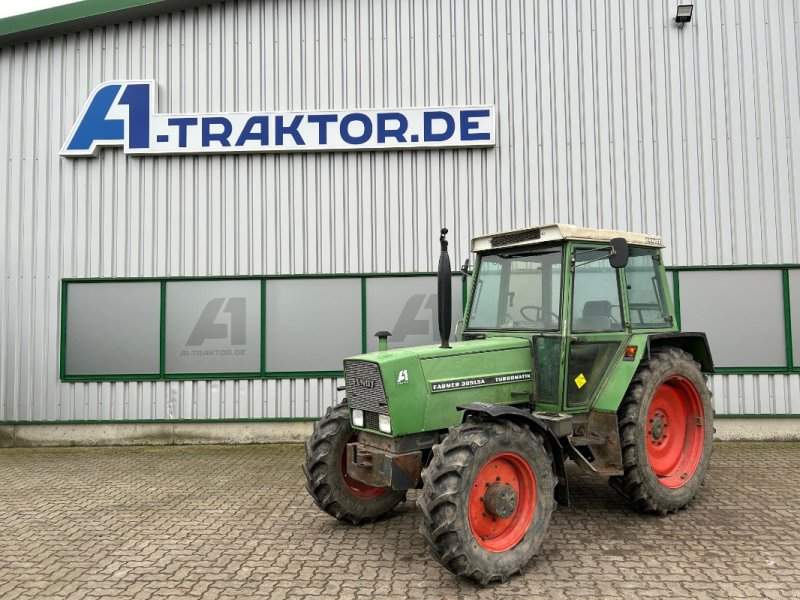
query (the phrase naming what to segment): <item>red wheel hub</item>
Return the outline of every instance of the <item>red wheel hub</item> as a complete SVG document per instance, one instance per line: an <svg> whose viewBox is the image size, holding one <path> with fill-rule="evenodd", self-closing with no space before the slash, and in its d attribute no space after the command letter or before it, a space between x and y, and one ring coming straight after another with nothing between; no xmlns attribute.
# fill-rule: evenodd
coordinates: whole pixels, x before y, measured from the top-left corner
<svg viewBox="0 0 800 600"><path fill-rule="evenodd" d="M507 452L495 456L483 465L475 478L469 499L468 516L471 529L476 540L482 547L493 552L501 552L511 549L521 541L529 528L534 516L536 504L536 479L528 462L521 455L511 452Z"/></svg>
<svg viewBox="0 0 800 600"><path fill-rule="evenodd" d="M352 495L364 499L369 499L377 497L386 492L388 488L382 487L375 487L359 481L351 477L347 472L347 443L345 443L343 449L340 463L342 478L346 486ZM354 434L348 442L349 443L357 440Z"/></svg>
<svg viewBox="0 0 800 600"><path fill-rule="evenodd" d="M704 414L701 399L693 384L683 377L675 375L662 382L656 391L649 408L645 430L647 454L650 466L662 485L673 490L682 486L695 474L702 455L704 439Z"/></svg>

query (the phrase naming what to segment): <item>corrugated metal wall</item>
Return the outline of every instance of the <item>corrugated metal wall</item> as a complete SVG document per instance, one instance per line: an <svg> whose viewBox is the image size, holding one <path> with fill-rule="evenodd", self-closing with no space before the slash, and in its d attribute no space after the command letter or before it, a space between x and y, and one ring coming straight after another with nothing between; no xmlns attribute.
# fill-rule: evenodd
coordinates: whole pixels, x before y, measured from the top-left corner
<svg viewBox="0 0 800 600"><path fill-rule="evenodd" d="M800 184L799 2L706 2L696 5L693 22L681 31L674 27L675 1L594 1L275 0L267 2L229 2L0 49L0 421L48 420L288 417L316 416L334 398L336 382L330 380L108 383L67 384L59 382L59 280L63 277L116 277L416 271L435 270L435 233L443 223L451 227L454 265L463 261L469 238L475 234L553 221L661 233L668 243L667 262L678 265L800 263L800 223L795 197ZM126 158L120 151L103 151L97 159L65 160L57 152L92 88L110 79L156 79L159 112L286 110L492 103L499 110L498 147L488 150L193 157ZM800 378L796 375L714 376L717 411L727 413L800 412Z"/></svg>

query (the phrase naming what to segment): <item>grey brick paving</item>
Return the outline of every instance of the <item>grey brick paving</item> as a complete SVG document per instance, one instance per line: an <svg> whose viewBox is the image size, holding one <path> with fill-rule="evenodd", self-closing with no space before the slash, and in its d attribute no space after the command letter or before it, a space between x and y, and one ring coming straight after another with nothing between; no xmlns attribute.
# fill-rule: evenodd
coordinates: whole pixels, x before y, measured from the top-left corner
<svg viewBox="0 0 800 600"><path fill-rule="evenodd" d="M303 488L301 445L0 450L0 598L376 598L742 598L800 598L800 443L717 444L707 483L689 509L669 518L642 516L629 509L606 484L571 468L573 507L557 509L543 551L522 576L485 589L453 577L428 556L418 529L413 493L391 519L358 528L341 524L316 509Z"/></svg>

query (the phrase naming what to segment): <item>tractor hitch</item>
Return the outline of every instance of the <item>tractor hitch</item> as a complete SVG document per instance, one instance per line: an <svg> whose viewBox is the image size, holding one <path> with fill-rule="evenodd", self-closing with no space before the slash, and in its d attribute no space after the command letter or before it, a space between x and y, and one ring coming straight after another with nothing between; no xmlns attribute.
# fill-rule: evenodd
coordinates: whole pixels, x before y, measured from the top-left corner
<svg viewBox="0 0 800 600"><path fill-rule="evenodd" d="M416 451L401 453L396 453L357 442L347 444L347 474L352 478L363 483L376 487L386 487L396 490L416 489L421 481L422 459L422 451Z"/></svg>

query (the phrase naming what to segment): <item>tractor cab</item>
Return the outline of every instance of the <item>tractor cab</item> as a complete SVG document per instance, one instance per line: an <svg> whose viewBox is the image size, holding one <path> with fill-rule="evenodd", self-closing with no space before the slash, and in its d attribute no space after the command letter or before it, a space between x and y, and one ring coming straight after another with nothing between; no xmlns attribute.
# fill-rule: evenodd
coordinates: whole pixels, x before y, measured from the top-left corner
<svg viewBox="0 0 800 600"><path fill-rule="evenodd" d="M639 348L628 343L634 334L649 332L675 332L676 326L660 253L661 241L659 237L603 230L593 230L563 225L553 225L478 238L472 242L478 257L461 336L465 340L511 335L530 337L534 360L535 410L576 412L587 409L603 391L603 382L611 375L610 368L626 358L631 362Z"/></svg>

